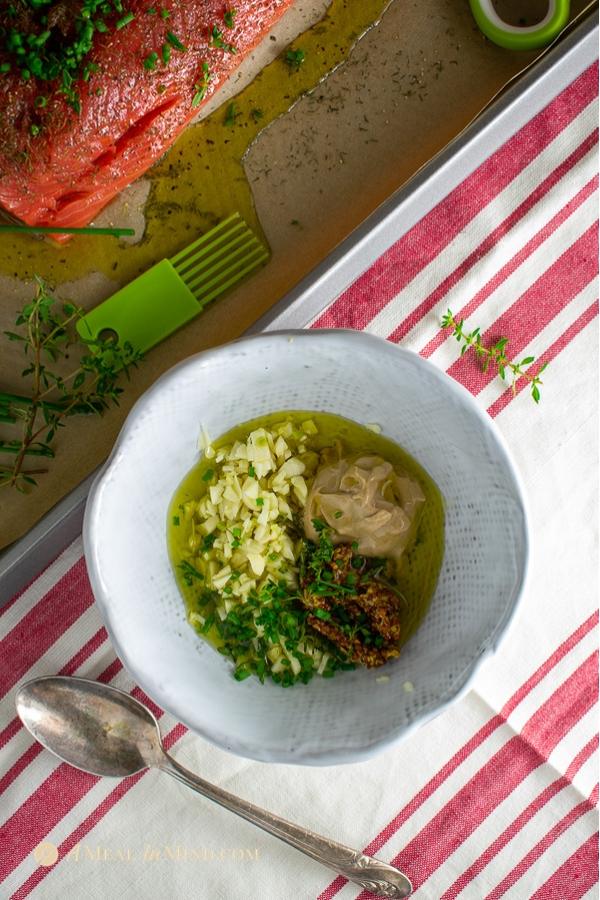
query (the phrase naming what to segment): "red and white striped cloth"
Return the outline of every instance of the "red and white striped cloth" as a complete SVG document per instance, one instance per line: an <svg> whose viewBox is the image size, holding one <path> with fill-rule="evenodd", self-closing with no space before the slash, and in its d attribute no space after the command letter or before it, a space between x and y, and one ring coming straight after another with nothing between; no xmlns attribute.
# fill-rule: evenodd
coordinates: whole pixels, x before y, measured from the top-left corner
<svg viewBox="0 0 600 900"><path fill-rule="evenodd" d="M573 899L598 897L597 747L596 476L597 265L597 68L588 69L391 248L312 324L366 329L420 351L468 387L498 423L513 450L529 492L534 540L533 574L519 616L499 653L481 672L473 692L399 745L365 764L328 769L270 766L238 759L208 745L157 709L166 743L186 765L227 788L292 819L398 864L414 880L417 900ZM23 679L47 673L78 674L112 683L143 697L115 657L93 601L78 540L3 611L0 621L0 874L3 896L114 898L317 898L326 900L368 896L235 817L191 795L187 789L153 772L120 781L102 780L61 765L30 738L14 717L14 690ZM508 335L512 354L551 361L538 409L526 395L514 398L491 373L483 374L469 355L458 360L456 345L438 327L447 307L485 330L487 340Z"/></svg>

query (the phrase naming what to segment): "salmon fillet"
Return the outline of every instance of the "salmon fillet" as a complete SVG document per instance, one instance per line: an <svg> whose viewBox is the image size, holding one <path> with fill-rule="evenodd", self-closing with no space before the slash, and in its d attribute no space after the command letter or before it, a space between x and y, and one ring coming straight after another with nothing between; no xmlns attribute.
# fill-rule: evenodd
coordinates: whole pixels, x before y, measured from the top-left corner
<svg viewBox="0 0 600 900"><path fill-rule="evenodd" d="M14 24L14 14L6 10L12 4L0 5L0 207L28 225L71 227L86 226L106 204L161 157L198 111L199 107L226 80L294 0L234 0L230 5L214 0L130 0L122 4L124 14L134 16L123 28L110 27L105 33L96 32L86 63L93 63L89 80L76 82L78 112L59 90L61 84L33 77L25 80L12 61L10 71L4 72L12 58L1 38ZM49 4L65 16L82 2L60 0ZM62 27L57 15L55 28Z"/></svg>

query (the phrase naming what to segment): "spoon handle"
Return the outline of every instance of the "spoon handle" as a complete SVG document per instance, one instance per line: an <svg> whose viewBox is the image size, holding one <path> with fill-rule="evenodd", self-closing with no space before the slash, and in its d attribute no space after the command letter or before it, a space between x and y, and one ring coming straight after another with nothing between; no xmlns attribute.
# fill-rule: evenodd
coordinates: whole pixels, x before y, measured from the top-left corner
<svg viewBox="0 0 600 900"><path fill-rule="evenodd" d="M158 768L187 786L261 828L377 896L391 898L408 898L412 892L411 882L403 873L389 864L296 825L213 785L190 772L166 753Z"/></svg>

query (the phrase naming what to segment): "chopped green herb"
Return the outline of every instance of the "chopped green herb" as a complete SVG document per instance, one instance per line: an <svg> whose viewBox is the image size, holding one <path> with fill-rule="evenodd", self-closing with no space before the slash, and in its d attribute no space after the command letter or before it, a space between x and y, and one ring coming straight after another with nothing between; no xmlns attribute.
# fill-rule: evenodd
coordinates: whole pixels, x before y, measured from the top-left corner
<svg viewBox="0 0 600 900"><path fill-rule="evenodd" d="M169 18L170 16L170 11L164 8L162 8L160 14L161 18L165 20Z"/></svg>
<svg viewBox="0 0 600 900"><path fill-rule="evenodd" d="M218 536L214 533L209 534L204 537L202 547L202 551L207 551L211 549L217 537Z"/></svg>
<svg viewBox="0 0 600 900"><path fill-rule="evenodd" d="M183 580L187 586L192 586L194 580L204 580L204 576L192 564L187 561L182 561L177 567L181 572Z"/></svg>
<svg viewBox="0 0 600 900"><path fill-rule="evenodd" d="M334 516L337 520L338 519L342 517L343 513L341 510L337 510L334 514Z"/></svg>
<svg viewBox="0 0 600 900"><path fill-rule="evenodd" d="M305 52L300 49L294 50L288 49L285 55L284 60L291 70L297 71L305 61Z"/></svg>
<svg viewBox="0 0 600 900"><path fill-rule="evenodd" d="M210 614L205 620L205 621L199 632L204 634L208 633L215 622L215 614Z"/></svg>
<svg viewBox="0 0 600 900"><path fill-rule="evenodd" d="M234 678L238 681L242 681L247 678L252 674L251 670L243 666L240 666L235 669L234 674Z"/></svg>
<svg viewBox="0 0 600 900"><path fill-rule="evenodd" d="M124 16L117 20L115 27L118 31L127 25L135 19L135 16L133 12L130 11L124 15Z"/></svg>
<svg viewBox="0 0 600 900"><path fill-rule="evenodd" d="M206 471L202 476L202 481L207 482L213 479L214 475L214 469L210 468L206 470Z"/></svg>
<svg viewBox="0 0 600 900"><path fill-rule="evenodd" d="M225 125L231 127L235 125L235 121L239 113L237 106L234 101L227 106L224 122Z"/></svg>
<svg viewBox="0 0 600 900"><path fill-rule="evenodd" d="M91 74L97 71L99 67L94 63L90 63L85 66L83 70L82 77L85 82L89 81Z"/></svg>
<svg viewBox="0 0 600 900"><path fill-rule="evenodd" d="M180 517L175 515L172 518L172 522L174 526L179 526L180 524Z"/></svg>
<svg viewBox="0 0 600 900"><path fill-rule="evenodd" d="M251 478L256 478L256 472L253 465L251 464L250 464L248 469L248 473Z"/></svg>
<svg viewBox="0 0 600 900"><path fill-rule="evenodd" d="M226 27L231 28L234 26L234 22L237 10L233 8L226 11L223 16Z"/></svg>
<svg viewBox="0 0 600 900"><path fill-rule="evenodd" d="M332 613L327 610L320 608L314 609L314 615L318 618L324 620L330 620L332 617Z"/></svg>
<svg viewBox="0 0 600 900"><path fill-rule="evenodd" d="M221 49L231 54L237 54L237 49L233 45L225 41L221 30L215 25L213 25L210 34L210 38L209 45L215 48Z"/></svg>
<svg viewBox="0 0 600 900"><path fill-rule="evenodd" d="M257 122L261 120L264 116L264 113L262 109L258 108L254 108L251 112L251 115L254 121Z"/></svg>
<svg viewBox="0 0 600 900"><path fill-rule="evenodd" d="M37 136L40 132L40 127L36 124L31 124L30 127L30 134L33 136Z"/></svg>
<svg viewBox="0 0 600 900"><path fill-rule="evenodd" d="M185 52L187 48L185 46L173 32L169 31L166 36L168 42L177 50Z"/></svg>
<svg viewBox="0 0 600 900"><path fill-rule="evenodd" d="M53 82L55 92L63 95L68 103L76 112L80 113L80 100L77 87L80 79L86 81L94 70L91 63L86 62L92 49L96 32L105 33L112 29L118 32L136 18L133 12L124 10L122 0L80 0L76 3L61 4L68 8L68 27L64 27L58 4L49 0L21 0L19 6L24 8L24 12L11 27L3 30L2 39L3 49L13 58L0 65L0 71L7 72L15 65L24 80L35 78L41 81ZM52 8L51 13L59 12L59 17L50 23L50 16L45 10L49 4ZM16 15L17 4L8 4L9 14ZM28 9L33 11L29 16Z"/></svg>
<svg viewBox="0 0 600 900"><path fill-rule="evenodd" d="M208 64L205 61L202 65L202 78L194 84L194 93L192 101L192 107L194 108L198 106L205 97L211 80L211 76Z"/></svg>
<svg viewBox="0 0 600 900"><path fill-rule="evenodd" d="M171 46L167 43L163 43L161 50L161 56L162 60L165 65L169 62L171 55Z"/></svg>
<svg viewBox="0 0 600 900"><path fill-rule="evenodd" d="M155 67L158 59L158 55L156 52L152 52L145 58L143 63L144 67L148 70L153 70Z"/></svg>
<svg viewBox="0 0 600 900"><path fill-rule="evenodd" d="M264 498L260 497L259 497L255 500L257 506L263 506L264 504Z"/></svg>

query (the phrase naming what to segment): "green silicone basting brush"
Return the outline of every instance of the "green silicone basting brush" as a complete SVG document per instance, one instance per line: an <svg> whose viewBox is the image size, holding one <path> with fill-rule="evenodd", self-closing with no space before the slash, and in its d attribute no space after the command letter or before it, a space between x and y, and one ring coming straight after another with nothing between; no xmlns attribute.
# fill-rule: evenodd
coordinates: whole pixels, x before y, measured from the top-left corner
<svg viewBox="0 0 600 900"><path fill-rule="evenodd" d="M122 345L128 342L139 351L145 352L197 315L211 302L267 261L269 253L238 213L234 213L173 257L161 261L81 318L77 325L78 332L84 340L112 337Z"/></svg>

